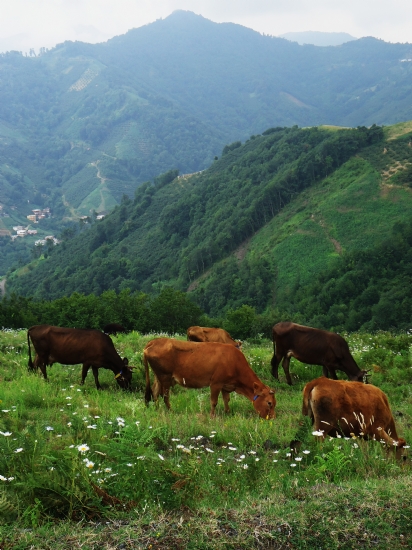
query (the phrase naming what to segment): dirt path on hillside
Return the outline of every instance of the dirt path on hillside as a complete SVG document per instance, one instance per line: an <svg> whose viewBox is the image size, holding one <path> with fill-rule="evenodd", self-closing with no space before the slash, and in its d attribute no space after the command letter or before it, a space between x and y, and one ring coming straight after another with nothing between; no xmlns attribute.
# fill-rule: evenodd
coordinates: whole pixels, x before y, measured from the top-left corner
<svg viewBox="0 0 412 550"><path fill-rule="evenodd" d="M101 175L100 169L98 165L99 165L100 160L96 161L91 163L91 165L95 167L97 171L97 177L100 181L100 188L99 190L101 202L99 206L97 207L96 211L107 211L105 199L103 194L103 190L109 192L108 187L107 189L106 183L109 179Z"/></svg>

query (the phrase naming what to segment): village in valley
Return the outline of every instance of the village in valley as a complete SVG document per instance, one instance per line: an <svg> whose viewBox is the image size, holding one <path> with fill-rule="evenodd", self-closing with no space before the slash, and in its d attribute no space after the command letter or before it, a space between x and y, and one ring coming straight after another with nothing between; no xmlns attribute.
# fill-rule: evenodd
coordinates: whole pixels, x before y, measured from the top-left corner
<svg viewBox="0 0 412 550"><path fill-rule="evenodd" d="M32 236L37 235L38 232L37 229L32 229L32 224L37 224L41 220L51 217L51 211L49 207L42 209L33 209L31 214L27 215L27 219L31 222L28 226L18 225L12 227L13 233L10 231L6 231L13 241L20 237L21 238L28 236ZM35 241L35 246L43 246L47 244L47 242L53 242L54 245L58 244L60 241L52 235L48 235L41 239Z"/></svg>

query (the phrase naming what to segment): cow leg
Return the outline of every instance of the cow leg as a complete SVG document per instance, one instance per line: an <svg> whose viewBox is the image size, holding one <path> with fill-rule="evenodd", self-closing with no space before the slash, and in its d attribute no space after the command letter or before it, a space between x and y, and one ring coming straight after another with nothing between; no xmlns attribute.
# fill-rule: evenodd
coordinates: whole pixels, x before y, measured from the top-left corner
<svg viewBox="0 0 412 550"><path fill-rule="evenodd" d="M37 354L34 363L34 365L35 369L39 368L42 373L45 380L47 380L46 361L43 361Z"/></svg>
<svg viewBox="0 0 412 550"><path fill-rule="evenodd" d="M163 396L164 402L168 410L172 409L171 408L170 401L170 387L163 386Z"/></svg>
<svg viewBox="0 0 412 550"><path fill-rule="evenodd" d="M98 367L92 366L92 370L95 381L96 387L98 390L101 389L101 388L98 377Z"/></svg>
<svg viewBox="0 0 412 550"><path fill-rule="evenodd" d="M164 402L168 410L172 409L171 408L170 401L170 388L174 385L174 381L172 377L167 375L162 376L155 376L155 380L152 387L153 395L153 399L157 400L159 396L163 397Z"/></svg>
<svg viewBox="0 0 412 550"><path fill-rule="evenodd" d="M278 372L279 365L282 358L282 354L276 353L276 350L274 350L274 354L271 360L272 371L272 376L279 381L279 377Z"/></svg>
<svg viewBox="0 0 412 550"><path fill-rule="evenodd" d="M89 369L90 367L91 366L87 364L83 364L82 369L81 385L84 385L85 380Z"/></svg>
<svg viewBox="0 0 412 550"><path fill-rule="evenodd" d="M338 379L334 368L323 365L322 367L323 371L323 375L328 378L333 378L331 379L337 380Z"/></svg>
<svg viewBox="0 0 412 550"><path fill-rule="evenodd" d="M287 353L283 360L282 365L286 378L288 384L292 386L292 382L289 369L290 361L290 355L288 354Z"/></svg>
<svg viewBox="0 0 412 550"><path fill-rule="evenodd" d="M230 411L229 405L230 397L230 392L228 392L222 389L221 391L224 403L225 413L229 413Z"/></svg>
<svg viewBox="0 0 412 550"><path fill-rule="evenodd" d="M215 411L218 400L219 394L221 390L221 386L211 386L211 398L210 396L211 404L211 412L210 414L211 418L215 418ZM223 392L222 390L222 395L224 395Z"/></svg>

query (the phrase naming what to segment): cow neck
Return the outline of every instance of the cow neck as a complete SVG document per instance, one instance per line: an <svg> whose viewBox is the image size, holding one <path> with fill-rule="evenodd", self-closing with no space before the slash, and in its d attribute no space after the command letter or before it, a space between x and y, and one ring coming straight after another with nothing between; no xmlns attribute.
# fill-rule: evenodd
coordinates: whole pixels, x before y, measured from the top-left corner
<svg viewBox="0 0 412 550"><path fill-rule="evenodd" d="M244 396L252 402L256 401L259 396L255 393L253 386L255 382L262 386L263 384L256 374L248 365L248 372L242 372L243 376L240 377L239 382L240 382L235 391L239 394Z"/></svg>

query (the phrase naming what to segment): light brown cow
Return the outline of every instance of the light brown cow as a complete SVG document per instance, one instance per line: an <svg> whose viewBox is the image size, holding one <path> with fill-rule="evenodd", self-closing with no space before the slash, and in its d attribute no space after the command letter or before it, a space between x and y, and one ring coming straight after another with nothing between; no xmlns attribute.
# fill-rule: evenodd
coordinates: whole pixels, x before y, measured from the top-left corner
<svg viewBox="0 0 412 550"><path fill-rule="evenodd" d="M310 417L316 431L323 432L323 436L329 435L334 437L338 435L350 436L354 435L385 442L402 448L407 442L403 439L398 437L394 421L386 395L378 387L368 384L357 382L338 380L332 380L321 376L305 385L303 392L303 399L302 414Z"/></svg>
<svg viewBox="0 0 412 550"><path fill-rule="evenodd" d="M187 338L189 341L200 342L217 342L222 343L231 344L240 349L241 349L242 343L243 342L234 340L227 331L221 328L213 328L207 327L193 326L188 328L187 333Z"/></svg>
<svg viewBox="0 0 412 550"><path fill-rule="evenodd" d="M146 375L146 387L145 400L147 405L152 397L155 401L159 395L154 394L150 385L149 364L157 377L166 406L170 409L169 392L171 386L177 383L186 388L197 388L210 387L211 393L211 417L215 417L215 409L221 391L225 407L225 412L229 412L230 393L234 391L239 394L243 395L251 401L256 411L262 418L269 419L275 418L275 409L276 401L273 390L261 382L257 376L248 364L243 354L232 345L208 342L204 343L182 341L166 338L153 339L145 346L143 359Z"/></svg>
<svg viewBox="0 0 412 550"><path fill-rule="evenodd" d="M98 378L98 368L110 369L120 387L129 389L132 376L132 367L128 366L127 358L122 359L118 354L110 337L97 330L56 327L48 325L35 325L28 330L27 336L29 352L29 361L28 366L29 370L40 369L45 379L47 379L46 366L58 362L66 365L83 364L81 385L83 384L90 366L94 376L97 389L101 388ZM31 356L30 340L32 341L36 355L33 363Z"/></svg>

